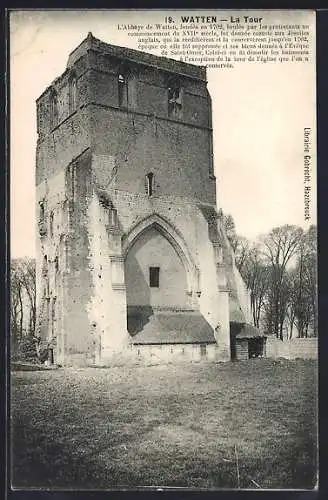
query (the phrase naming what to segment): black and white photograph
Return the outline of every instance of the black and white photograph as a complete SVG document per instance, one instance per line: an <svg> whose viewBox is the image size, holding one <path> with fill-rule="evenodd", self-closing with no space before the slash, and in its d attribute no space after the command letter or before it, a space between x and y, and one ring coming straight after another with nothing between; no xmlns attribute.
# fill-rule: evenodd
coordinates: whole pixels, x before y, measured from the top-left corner
<svg viewBox="0 0 328 500"><path fill-rule="evenodd" d="M211 490L318 490L318 392L316 126L316 12L311 10L35 10L11 10L9 14L10 122L10 427L10 486L12 490Z"/></svg>

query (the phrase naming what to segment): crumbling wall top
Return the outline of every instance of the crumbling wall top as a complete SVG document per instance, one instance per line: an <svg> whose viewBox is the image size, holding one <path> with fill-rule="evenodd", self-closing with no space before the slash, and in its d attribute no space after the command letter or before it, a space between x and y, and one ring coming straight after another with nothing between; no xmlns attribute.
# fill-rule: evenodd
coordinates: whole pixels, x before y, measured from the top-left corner
<svg viewBox="0 0 328 500"><path fill-rule="evenodd" d="M71 67L77 60L89 50L94 50L100 53L116 57L159 69L160 70L171 72L202 81L206 81L206 66L198 66L169 58L157 56L133 49L113 45L104 42L94 37L90 31L88 35L78 47L71 52L68 59L67 68Z"/></svg>

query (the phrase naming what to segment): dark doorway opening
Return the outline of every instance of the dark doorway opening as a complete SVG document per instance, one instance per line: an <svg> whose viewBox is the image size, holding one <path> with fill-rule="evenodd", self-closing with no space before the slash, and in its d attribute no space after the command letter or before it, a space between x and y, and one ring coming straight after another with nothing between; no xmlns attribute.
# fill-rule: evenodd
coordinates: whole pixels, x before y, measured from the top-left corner
<svg viewBox="0 0 328 500"><path fill-rule="evenodd" d="M248 344L248 351L249 359L253 358L262 357L264 354L264 343L265 339L262 337L260 338L255 338L249 339Z"/></svg>
<svg viewBox="0 0 328 500"><path fill-rule="evenodd" d="M50 365L53 365L54 363L54 353L52 348L50 348L48 352L48 360Z"/></svg>

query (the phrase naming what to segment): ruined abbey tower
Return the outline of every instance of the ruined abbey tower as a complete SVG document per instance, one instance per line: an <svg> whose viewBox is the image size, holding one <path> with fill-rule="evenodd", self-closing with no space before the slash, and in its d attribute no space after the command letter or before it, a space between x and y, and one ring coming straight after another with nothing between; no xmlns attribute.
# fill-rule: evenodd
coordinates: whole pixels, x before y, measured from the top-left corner
<svg viewBox="0 0 328 500"><path fill-rule="evenodd" d="M37 100L37 119L38 135L36 165L37 214L37 294L39 335L49 344L54 362L63 365L94 365L110 363L117 353L130 352L141 355L180 359L230 359L230 328L232 323L242 324L249 321L249 296L234 263L234 258L223 229L223 221L217 209L216 184L213 168L211 99L207 89L205 68L103 43L90 34L69 56L66 69Z"/></svg>

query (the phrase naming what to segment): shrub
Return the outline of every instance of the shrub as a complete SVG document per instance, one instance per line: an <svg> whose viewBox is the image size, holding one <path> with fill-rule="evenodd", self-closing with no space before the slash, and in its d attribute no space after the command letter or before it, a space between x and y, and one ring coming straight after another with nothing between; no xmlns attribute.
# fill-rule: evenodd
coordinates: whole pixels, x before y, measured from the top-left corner
<svg viewBox="0 0 328 500"><path fill-rule="evenodd" d="M28 336L24 337L17 342L13 350L13 359L29 362L39 362L36 346L36 340L33 336Z"/></svg>

